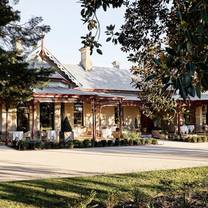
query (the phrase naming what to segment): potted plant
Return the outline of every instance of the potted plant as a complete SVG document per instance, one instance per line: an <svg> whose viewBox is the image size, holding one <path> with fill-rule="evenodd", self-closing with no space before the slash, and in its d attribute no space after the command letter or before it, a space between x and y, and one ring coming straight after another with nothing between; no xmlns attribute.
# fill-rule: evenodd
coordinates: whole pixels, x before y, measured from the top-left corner
<svg viewBox="0 0 208 208"><path fill-rule="evenodd" d="M65 141L69 139L74 139L74 137L71 125L70 124L68 117L65 117L62 123L62 133L63 131L64 141Z"/></svg>

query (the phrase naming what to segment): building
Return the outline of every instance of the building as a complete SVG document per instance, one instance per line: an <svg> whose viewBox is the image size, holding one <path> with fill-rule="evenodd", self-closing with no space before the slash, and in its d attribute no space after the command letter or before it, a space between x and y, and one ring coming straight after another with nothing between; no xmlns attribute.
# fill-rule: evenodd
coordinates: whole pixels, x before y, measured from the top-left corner
<svg viewBox="0 0 208 208"><path fill-rule="evenodd" d="M41 136L41 132L56 132L56 139L59 140L59 134L62 130L63 120L67 117L74 133L74 138L83 138L106 139L112 137L112 133L119 129L119 131L126 129L129 130L140 130L150 134L154 126L152 121L141 113L140 102L137 96L138 92L132 85L131 72L127 69L121 69L118 62L114 60L112 68L100 67L93 67L89 48L80 48L81 58L80 64L76 65L65 65L61 63L45 47L41 46L32 51L28 58L29 63L35 67L53 67L57 70L50 78L49 84L41 89L34 89L33 98L30 102L23 106L19 106L9 110L8 121L8 131L22 131L30 133L30 137L35 138ZM190 110L188 114L180 116L183 131L191 132L194 128L198 133L202 131L204 125L208 124L208 116L207 109L208 93L203 93L201 99L197 98L192 98L190 102ZM5 136L6 122L6 113L4 105L0 105L0 132Z"/></svg>

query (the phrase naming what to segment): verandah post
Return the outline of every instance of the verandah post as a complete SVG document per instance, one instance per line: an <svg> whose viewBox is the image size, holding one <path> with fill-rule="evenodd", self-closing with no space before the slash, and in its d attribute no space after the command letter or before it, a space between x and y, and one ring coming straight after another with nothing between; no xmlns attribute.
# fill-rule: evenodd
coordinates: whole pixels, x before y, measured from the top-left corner
<svg viewBox="0 0 208 208"><path fill-rule="evenodd" d="M31 138L34 139L34 121L35 123L34 119L35 121L34 117L34 113L35 109L34 105L35 105L33 100L32 105L32 127Z"/></svg>
<svg viewBox="0 0 208 208"><path fill-rule="evenodd" d="M123 125L123 116L122 105L122 101L123 100L119 101L119 123L120 135L122 135Z"/></svg>
<svg viewBox="0 0 208 208"><path fill-rule="evenodd" d="M92 104L92 125L93 123L92 128L93 126L92 136L93 142L92 146L94 147L96 139L96 107L95 100L93 97Z"/></svg>

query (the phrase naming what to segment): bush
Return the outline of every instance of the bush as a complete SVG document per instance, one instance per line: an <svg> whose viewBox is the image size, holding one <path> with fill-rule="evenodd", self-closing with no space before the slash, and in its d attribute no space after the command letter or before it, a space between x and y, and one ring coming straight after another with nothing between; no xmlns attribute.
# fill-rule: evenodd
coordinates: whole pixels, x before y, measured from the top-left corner
<svg viewBox="0 0 208 208"><path fill-rule="evenodd" d="M191 137L190 141L194 143L197 143L197 137Z"/></svg>
<svg viewBox="0 0 208 208"><path fill-rule="evenodd" d="M146 206L147 204L147 203L151 201L151 196L146 193L142 190L136 187L136 188L133 189L131 195L132 195L132 199L134 203L136 206L137 207L148 207Z"/></svg>
<svg viewBox="0 0 208 208"><path fill-rule="evenodd" d="M202 137L202 142L207 142L207 137L205 136Z"/></svg>
<svg viewBox="0 0 208 208"><path fill-rule="evenodd" d="M78 140L74 140L73 143L75 148L79 148L82 147L82 142Z"/></svg>
<svg viewBox="0 0 208 208"><path fill-rule="evenodd" d="M158 140L156 139L152 139L152 144L154 145L158 144Z"/></svg>
<svg viewBox="0 0 208 208"><path fill-rule="evenodd" d="M107 198L105 202L106 208L114 208L119 202L119 197L117 192L109 192L107 196Z"/></svg>
<svg viewBox="0 0 208 208"><path fill-rule="evenodd" d="M114 145L116 146L120 146L120 141L117 137L117 139L115 139L115 141Z"/></svg>
<svg viewBox="0 0 208 208"><path fill-rule="evenodd" d="M102 147L102 145L101 141L95 141L95 147Z"/></svg>
<svg viewBox="0 0 208 208"><path fill-rule="evenodd" d="M129 146L132 146L133 144L133 140L131 139L130 138L128 142Z"/></svg>
<svg viewBox="0 0 208 208"><path fill-rule="evenodd" d="M108 140L107 143L108 146L113 146L113 140Z"/></svg>
<svg viewBox="0 0 208 208"><path fill-rule="evenodd" d="M138 140L133 140L133 145L138 145L139 144Z"/></svg>
<svg viewBox="0 0 208 208"><path fill-rule="evenodd" d="M145 144L152 144L152 138L146 138L145 140Z"/></svg>
<svg viewBox="0 0 208 208"><path fill-rule="evenodd" d="M200 142L198 143L202 142L202 137L197 137L197 142Z"/></svg>
<svg viewBox="0 0 208 208"><path fill-rule="evenodd" d="M73 140L69 140L65 143L64 147L72 149L73 147L74 149L74 141Z"/></svg>
<svg viewBox="0 0 208 208"><path fill-rule="evenodd" d="M85 139L81 142L83 143L83 147L87 148L90 147L91 147L91 141L89 139Z"/></svg>
<svg viewBox="0 0 208 208"><path fill-rule="evenodd" d="M129 132L127 135L128 139L137 140L139 139L139 134L136 132Z"/></svg>
<svg viewBox="0 0 208 208"><path fill-rule="evenodd" d="M140 144L144 145L145 144L145 140L147 140L142 138L140 140Z"/></svg>
<svg viewBox="0 0 208 208"><path fill-rule="evenodd" d="M72 130L72 128L69 121L68 117L65 117L63 123L62 124L62 128L61 128L63 132L71 132Z"/></svg>
<svg viewBox="0 0 208 208"><path fill-rule="evenodd" d="M29 149L29 145L28 141L19 140L21 141L17 141L16 148L19 150L28 150Z"/></svg>
<svg viewBox="0 0 208 208"><path fill-rule="evenodd" d="M107 142L108 141L104 140L99 141L101 142L102 147L106 147L107 146Z"/></svg>
<svg viewBox="0 0 208 208"><path fill-rule="evenodd" d="M120 139L120 144L121 146L125 146L129 145L128 139L122 139L121 141Z"/></svg>

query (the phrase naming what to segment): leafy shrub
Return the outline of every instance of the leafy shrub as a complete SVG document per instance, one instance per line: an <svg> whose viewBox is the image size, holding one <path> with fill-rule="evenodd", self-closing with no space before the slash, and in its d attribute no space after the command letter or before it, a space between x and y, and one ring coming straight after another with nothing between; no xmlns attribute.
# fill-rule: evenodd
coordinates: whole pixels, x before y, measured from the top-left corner
<svg viewBox="0 0 208 208"><path fill-rule="evenodd" d="M127 146L128 144L128 139L124 139L124 145Z"/></svg>
<svg viewBox="0 0 208 208"><path fill-rule="evenodd" d="M140 144L144 145L145 144L145 140L147 140L142 138L140 140Z"/></svg>
<svg viewBox="0 0 208 208"><path fill-rule="evenodd" d="M79 148L82 147L82 142L78 140L74 140L73 143L75 148Z"/></svg>
<svg viewBox="0 0 208 208"><path fill-rule="evenodd" d="M72 130L72 128L69 121L68 117L65 117L63 122L62 123L62 128L61 128L63 132L71 132Z"/></svg>
<svg viewBox="0 0 208 208"><path fill-rule="evenodd" d="M95 147L102 147L102 145L101 141L95 141Z"/></svg>
<svg viewBox="0 0 208 208"><path fill-rule="evenodd" d="M205 136L203 137L202 138L202 142L207 142L207 137Z"/></svg>
<svg viewBox="0 0 208 208"><path fill-rule="evenodd" d="M113 146L113 141L112 140L108 140L107 143L108 146Z"/></svg>
<svg viewBox="0 0 208 208"><path fill-rule="evenodd" d="M120 144L121 146L125 146L129 145L128 139L122 139L121 141L120 139Z"/></svg>
<svg viewBox="0 0 208 208"><path fill-rule="evenodd" d="M202 142L202 137L197 137L197 142L200 142L198 143Z"/></svg>
<svg viewBox="0 0 208 208"><path fill-rule="evenodd" d="M136 188L133 189L131 195L132 195L132 199L135 205L139 207L146 207L146 205L150 202L151 198L148 194L145 193L140 189L136 187Z"/></svg>
<svg viewBox="0 0 208 208"><path fill-rule="evenodd" d="M118 192L109 192L107 196L107 198L105 202L106 208L114 208L119 202L119 197L117 193Z"/></svg>
<svg viewBox="0 0 208 208"><path fill-rule="evenodd" d="M131 139L130 138L128 142L129 146L132 146L133 144L133 140Z"/></svg>
<svg viewBox="0 0 208 208"><path fill-rule="evenodd" d="M81 142L83 143L83 147L87 148L90 147L91 147L91 141L89 139L85 139Z"/></svg>
<svg viewBox="0 0 208 208"><path fill-rule="evenodd" d="M133 145L138 145L139 144L138 140L133 140Z"/></svg>
<svg viewBox="0 0 208 208"><path fill-rule="evenodd" d="M70 149L74 148L74 141L72 140L68 140L65 144L66 149L67 148L71 148Z"/></svg>
<svg viewBox="0 0 208 208"><path fill-rule="evenodd" d="M124 146L124 139L121 139L120 141L120 145L123 146Z"/></svg>
<svg viewBox="0 0 208 208"><path fill-rule="evenodd" d="M152 144L154 145L158 144L158 140L156 139L152 139Z"/></svg>
<svg viewBox="0 0 208 208"><path fill-rule="evenodd" d="M107 146L107 142L108 141L104 140L99 141L101 142L102 147L106 147Z"/></svg>
<svg viewBox="0 0 208 208"><path fill-rule="evenodd" d="M191 137L191 140L190 141L194 143L197 143L197 137Z"/></svg>
<svg viewBox="0 0 208 208"><path fill-rule="evenodd" d="M128 139L137 140L139 139L139 134L136 132L130 132L127 134L128 138Z"/></svg>
<svg viewBox="0 0 208 208"><path fill-rule="evenodd" d="M146 138L145 140L145 144L152 144L152 138Z"/></svg>
<svg viewBox="0 0 208 208"><path fill-rule="evenodd" d="M80 198L74 207L75 208L87 208L92 202L95 198L96 194L96 193L97 192L93 191L90 193L91 194L85 197L80 197Z"/></svg>
<svg viewBox="0 0 208 208"><path fill-rule="evenodd" d="M17 149L20 150L28 150L29 149L29 145L28 141L27 141L19 140L21 141L17 141L16 146Z"/></svg>
<svg viewBox="0 0 208 208"><path fill-rule="evenodd" d="M116 146L120 146L120 139L116 138L118 139L115 139L115 141L114 145Z"/></svg>

